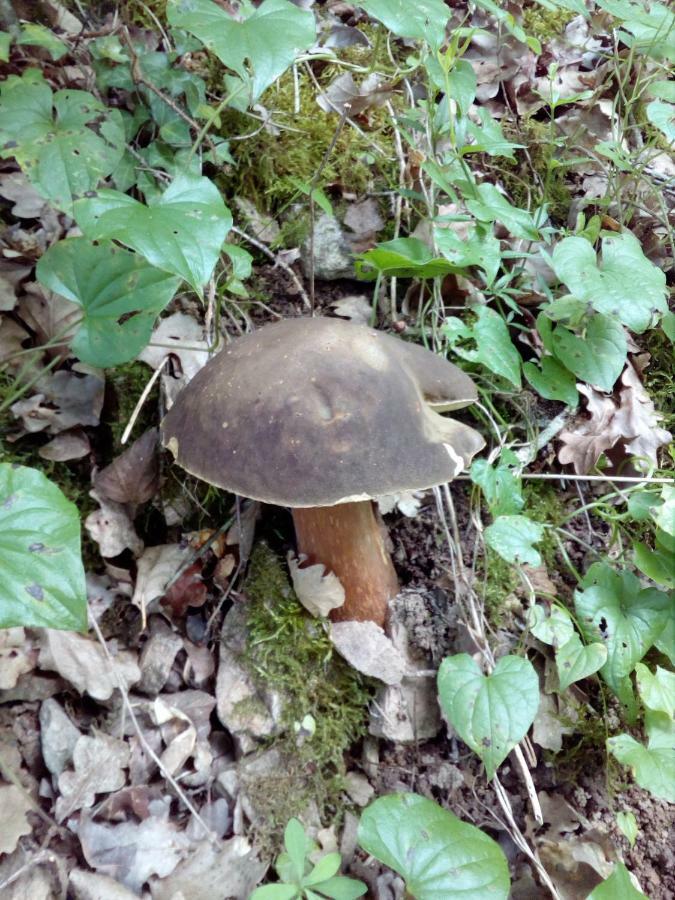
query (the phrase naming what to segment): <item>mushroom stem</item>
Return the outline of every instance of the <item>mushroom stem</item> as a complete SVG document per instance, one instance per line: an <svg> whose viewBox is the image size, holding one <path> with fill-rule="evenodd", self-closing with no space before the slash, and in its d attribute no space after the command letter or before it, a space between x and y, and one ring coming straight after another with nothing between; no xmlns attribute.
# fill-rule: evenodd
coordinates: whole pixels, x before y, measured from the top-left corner
<svg viewBox="0 0 675 900"><path fill-rule="evenodd" d="M372 501L367 501L349 502L327 507L297 508L292 509L297 539L298 552L307 555L309 564L321 563L338 577L345 591L345 603L330 614L334 621L352 620L374 622L384 627L388 608L388 601L399 593L399 585L392 561L386 548L384 530L377 519Z"/></svg>

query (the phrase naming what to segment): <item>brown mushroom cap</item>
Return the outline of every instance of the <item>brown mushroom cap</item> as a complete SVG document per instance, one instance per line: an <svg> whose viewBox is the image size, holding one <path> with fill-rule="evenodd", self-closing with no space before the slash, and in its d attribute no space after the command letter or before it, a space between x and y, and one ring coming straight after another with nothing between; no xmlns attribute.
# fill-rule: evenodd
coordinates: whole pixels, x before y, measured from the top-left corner
<svg viewBox="0 0 675 900"><path fill-rule="evenodd" d="M289 507L327 506L437 485L452 479L485 444L481 436L470 427L441 416L433 409L460 408L476 400L475 384L460 369L426 349L378 331L338 319L306 318L276 322L232 342L211 360L183 390L162 422L162 440L182 467L198 478L246 497Z"/></svg>

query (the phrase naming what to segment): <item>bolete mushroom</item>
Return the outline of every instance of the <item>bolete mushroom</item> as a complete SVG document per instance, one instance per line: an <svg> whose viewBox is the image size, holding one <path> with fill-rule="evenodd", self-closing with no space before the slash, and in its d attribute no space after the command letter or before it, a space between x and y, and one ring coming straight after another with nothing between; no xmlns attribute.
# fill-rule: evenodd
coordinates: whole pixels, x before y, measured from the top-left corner
<svg viewBox="0 0 675 900"><path fill-rule="evenodd" d="M399 592L398 581L372 501L379 496L435 486L453 479L485 444L480 434L466 425L438 414L468 405L477 398L474 382L457 367L423 347L366 327L338 319L304 318L279 321L231 342L204 367L182 391L162 422L162 440L182 467L200 479L246 497L292 508L299 553L306 554L309 563L321 563L341 580L346 595L345 604L332 612L332 619L385 622L389 600Z"/></svg>

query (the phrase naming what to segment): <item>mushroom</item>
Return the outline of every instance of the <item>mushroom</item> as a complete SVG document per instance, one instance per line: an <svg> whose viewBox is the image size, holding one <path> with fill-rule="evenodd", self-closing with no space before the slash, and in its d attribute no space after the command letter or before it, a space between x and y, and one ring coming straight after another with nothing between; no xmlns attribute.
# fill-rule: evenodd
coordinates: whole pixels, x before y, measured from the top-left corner
<svg viewBox="0 0 675 900"><path fill-rule="evenodd" d="M386 533L377 516L372 500L383 495L432 487L453 479L485 444L479 432L438 412L464 407L477 399L475 384L462 370L427 349L376 330L337 319L304 318L279 321L231 342L202 368L177 398L162 422L162 439L179 464L196 477L243 496L292 508L299 554L306 554L309 564L321 563L338 577L345 591L345 603L331 614L334 620L370 620L384 626L389 602L399 591L397 576L386 546Z"/></svg>

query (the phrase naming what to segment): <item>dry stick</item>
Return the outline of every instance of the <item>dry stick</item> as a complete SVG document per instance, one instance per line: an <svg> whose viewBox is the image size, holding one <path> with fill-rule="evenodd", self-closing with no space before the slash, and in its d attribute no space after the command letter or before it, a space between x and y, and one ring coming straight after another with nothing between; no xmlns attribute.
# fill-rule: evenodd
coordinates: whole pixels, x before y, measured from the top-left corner
<svg viewBox="0 0 675 900"><path fill-rule="evenodd" d="M310 300L299 278L291 266L286 263L273 253L268 247L239 228L234 226L231 230L255 247L273 261L275 265L287 272L296 286L302 298L304 304L308 309L312 309Z"/></svg>
<svg viewBox="0 0 675 900"><path fill-rule="evenodd" d="M174 790L178 798L195 818L199 825L203 828L205 835L211 843L218 845L220 840L211 830L191 801L177 782L168 771L145 737L137 719L124 684L115 665L97 621L93 615L89 619L103 650L122 697L124 708L129 715L143 749L158 767L161 774Z"/></svg>
<svg viewBox="0 0 675 900"><path fill-rule="evenodd" d="M127 441L130 435L139 414L156 381L159 377L163 369L170 359L168 353L151 376L139 398L121 437L120 443L124 445Z"/></svg>
<svg viewBox="0 0 675 900"><path fill-rule="evenodd" d="M639 484L666 484L671 485L675 484L675 478L646 476L640 477L597 475L580 475L561 473L530 473L522 472L518 477L527 479L568 481L575 482L599 482ZM459 480L472 481L471 476L467 475L459 475L453 480Z"/></svg>
<svg viewBox="0 0 675 900"><path fill-rule="evenodd" d="M394 141L397 157L399 161L399 185L402 189L405 185L406 161L400 134L397 125L397 121L393 106L391 101L387 101L385 107L390 116L394 126L393 130L394 136ZM403 198L399 190L395 193L394 210L394 239L399 238L400 230ZM398 316L396 304L397 284L397 279L394 275L390 280L390 315L393 323L395 322Z"/></svg>
<svg viewBox="0 0 675 900"><path fill-rule="evenodd" d="M54 864L57 858L53 852L43 850L32 857L4 880L0 884L0 891L2 891L20 878L34 867L42 865L43 863Z"/></svg>
<svg viewBox="0 0 675 900"><path fill-rule="evenodd" d="M197 133L200 133L200 125L171 98L158 88L144 76L140 66L140 62L127 31L126 27L119 32L131 56L131 73L134 83L145 87L159 98L167 105ZM216 148L209 136L205 135L204 137L216 159Z"/></svg>

